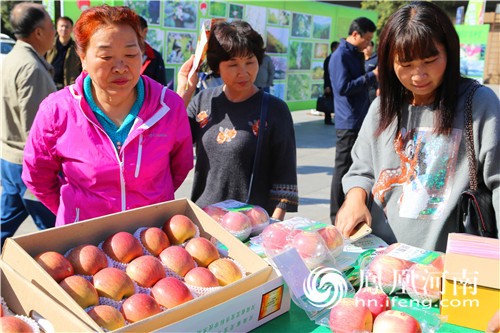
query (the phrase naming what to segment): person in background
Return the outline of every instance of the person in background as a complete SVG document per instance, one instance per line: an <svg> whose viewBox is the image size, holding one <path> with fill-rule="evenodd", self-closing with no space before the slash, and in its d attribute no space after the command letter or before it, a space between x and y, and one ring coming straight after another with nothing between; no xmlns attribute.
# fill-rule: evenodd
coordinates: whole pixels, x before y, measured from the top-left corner
<svg viewBox="0 0 500 333"><path fill-rule="evenodd" d="M142 56L142 61L141 74L146 75L163 85L167 85L166 78L166 72L165 68L164 61L161 54L156 50L151 47L145 40L147 35L148 29L148 25L146 20L141 16L139 16L141 28L141 33L143 40L144 38L145 49Z"/></svg>
<svg viewBox="0 0 500 333"><path fill-rule="evenodd" d="M263 56L262 62L259 66L259 69L254 83L259 89L263 89L265 92L270 93L270 89L273 85L274 76L275 70L274 65L271 58L265 53Z"/></svg>
<svg viewBox="0 0 500 333"><path fill-rule="evenodd" d="M331 52L325 59L323 64L324 76L323 75L324 83L324 96L332 99L333 101L333 95L332 86L330 78L330 74L329 65L330 59L333 53L337 48L339 44L339 42L337 41L333 41L330 45ZM332 120L332 114L329 112L324 112L324 121L326 125L334 125L334 122Z"/></svg>
<svg viewBox="0 0 500 333"><path fill-rule="evenodd" d="M351 151L370 104L369 99L368 88L377 81L378 72L377 68L370 72L366 73L364 67L364 56L362 52L372 40L376 27L372 21L363 16L352 21L348 31L349 35L346 39L341 39L339 46L330 58L329 67L330 78L332 85L335 104L336 145L335 168L332 179L330 205L330 216L333 223L338 211L344 200L344 195L341 182L342 178L347 172L352 163Z"/></svg>
<svg viewBox="0 0 500 333"><path fill-rule="evenodd" d="M221 75L224 85L203 90L189 102L196 86L196 76L192 77L185 91L188 74L193 64L193 57L183 64L178 74L179 87L178 92L188 104L188 114L196 148L196 161L192 195L192 200L201 207L230 199L245 202L250 191L249 203L261 206L274 218L282 220L287 212L297 212L298 201L295 136L292 117L286 103L274 96L268 94L268 115L265 124L260 124L261 107L265 92L257 87L254 83L264 52L264 44L261 36L245 21L217 22L212 29L208 43L206 59L210 69ZM257 145L258 134L262 129L263 140L262 153L254 175L253 188L249 188Z"/></svg>
<svg viewBox="0 0 500 333"><path fill-rule="evenodd" d="M380 96L372 103L352 152L353 164L343 179L343 187L346 194L345 202L337 214L336 225L345 237L360 223L370 224L374 233L389 244L400 242L429 250L445 251L449 232L457 232L457 208L461 193L469 188L468 163L466 148L464 111L466 99L473 84L472 80L461 77L459 39L453 24L445 12L433 3L422 1L403 6L389 18L380 36L378 53L379 57ZM472 100L473 133L479 185L483 183L492 193L493 204L500 202L500 123L499 119L500 103L495 93L488 87L482 86L476 90ZM497 227L500 227L500 207L494 204ZM367 204L372 196L374 200L370 210Z"/></svg>
<svg viewBox="0 0 500 333"><path fill-rule="evenodd" d="M84 70L71 89L63 89L46 98L41 104L26 145L22 177L28 188L57 216L56 227L92 218L174 199L174 192L182 183L193 165L193 151L188 119L183 101L178 95L147 76L140 74L144 42L137 14L128 7L103 5L90 8L82 13L75 26L75 39Z"/></svg>
<svg viewBox="0 0 500 333"><path fill-rule="evenodd" d="M378 62L378 57L376 52L374 52L374 44L372 40L371 42L363 51L365 62L365 70L367 73L374 70L377 66ZM378 83L376 82L371 86L369 88L369 96L370 104L371 104L377 95Z"/></svg>
<svg viewBox="0 0 500 333"><path fill-rule="evenodd" d="M54 67L54 81L58 89L61 89L66 86L74 83L76 79L82 70L82 67L80 59L76 51L76 45L71 37L73 29L73 21L68 17L64 16L58 18L56 22L56 28L57 34L54 40L53 47L49 50L45 56L46 60Z"/></svg>
<svg viewBox="0 0 500 333"><path fill-rule="evenodd" d="M7 238L13 235L29 214L39 229L45 229L54 226L55 216L39 201L27 189L21 178L24 147L39 105L45 97L57 90L50 72L52 68L43 56L52 46L55 34L55 30L51 19L42 5L30 3L19 3L12 10L10 14L10 22L17 41L11 52L4 58L2 66L2 100L0 113L1 133L1 184L2 188L1 203L1 247Z"/></svg>

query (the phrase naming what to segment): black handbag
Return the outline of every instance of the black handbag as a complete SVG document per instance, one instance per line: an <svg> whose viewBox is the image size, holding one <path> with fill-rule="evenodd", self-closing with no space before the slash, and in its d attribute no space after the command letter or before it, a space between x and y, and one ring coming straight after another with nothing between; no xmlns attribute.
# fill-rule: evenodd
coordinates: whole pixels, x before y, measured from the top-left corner
<svg viewBox="0 0 500 333"><path fill-rule="evenodd" d="M492 193L483 182L478 186L476 163L472 127L472 99L475 92L481 85L475 80L467 97L465 108L465 135L469 174L469 180L470 184L468 189L461 193L459 200L458 213L458 232L466 233L485 237L498 238L495 214L492 202Z"/></svg>
<svg viewBox="0 0 500 333"><path fill-rule="evenodd" d="M321 112L332 113L333 113L333 107L334 109L333 100L333 96L328 96L322 95L317 98L316 105L316 110Z"/></svg>

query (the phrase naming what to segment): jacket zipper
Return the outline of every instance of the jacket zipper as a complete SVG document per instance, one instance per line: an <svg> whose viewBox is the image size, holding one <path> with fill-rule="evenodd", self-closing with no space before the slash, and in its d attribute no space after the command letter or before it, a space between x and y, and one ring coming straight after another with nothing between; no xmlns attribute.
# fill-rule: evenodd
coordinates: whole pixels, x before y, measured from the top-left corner
<svg viewBox="0 0 500 333"><path fill-rule="evenodd" d="M75 221L75 223L79 221L80 208L76 208L76 215L74 223Z"/></svg>
<svg viewBox="0 0 500 333"><path fill-rule="evenodd" d="M140 134L139 139L139 143L137 160L135 174L135 178L138 178L141 165L142 156L142 152L143 136L144 135Z"/></svg>

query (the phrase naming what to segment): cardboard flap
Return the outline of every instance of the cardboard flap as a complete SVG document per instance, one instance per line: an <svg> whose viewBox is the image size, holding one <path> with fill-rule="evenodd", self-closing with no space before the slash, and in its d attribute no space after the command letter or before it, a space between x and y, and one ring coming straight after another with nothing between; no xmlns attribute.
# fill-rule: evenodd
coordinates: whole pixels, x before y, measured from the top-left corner
<svg viewBox="0 0 500 333"><path fill-rule="evenodd" d="M447 253L445 257L444 274L445 279L450 280L455 279L462 282L466 281L470 284L474 283L475 280L478 285L496 289L500 289L500 261L497 260L451 253Z"/></svg>

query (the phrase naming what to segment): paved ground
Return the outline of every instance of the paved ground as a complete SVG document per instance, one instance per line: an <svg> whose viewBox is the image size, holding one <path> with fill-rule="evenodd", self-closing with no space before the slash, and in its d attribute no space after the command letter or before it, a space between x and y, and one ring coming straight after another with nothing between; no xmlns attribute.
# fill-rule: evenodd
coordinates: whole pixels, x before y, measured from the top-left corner
<svg viewBox="0 0 500 333"><path fill-rule="evenodd" d="M292 112L296 132L299 192L300 198L299 213L287 214L287 217L300 216L324 222L329 222L329 208L330 186L333 168L335 149L335 127L324 125L322 113L314 116L310 110ZM193 172L191 172L183 184L176 192L176 198L189 197L193 179ZM16 234L17 235L34 232L38 230L29 217L21 226Z"/></svg>

